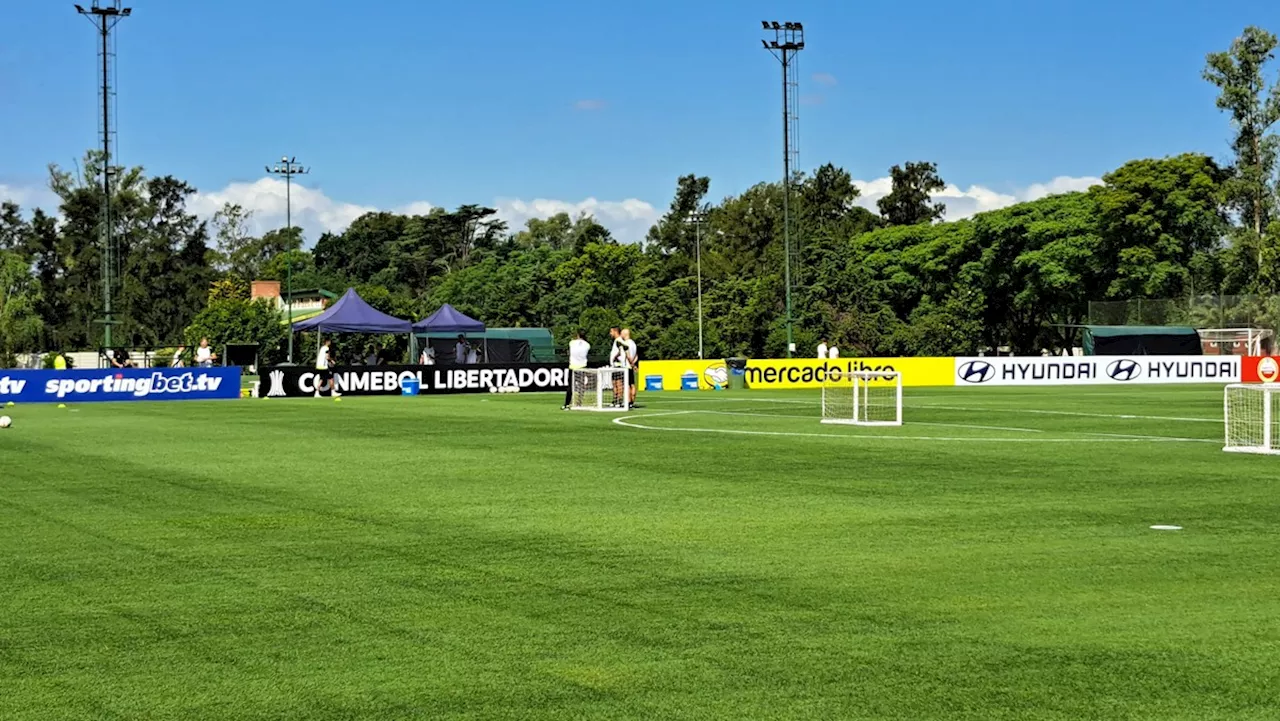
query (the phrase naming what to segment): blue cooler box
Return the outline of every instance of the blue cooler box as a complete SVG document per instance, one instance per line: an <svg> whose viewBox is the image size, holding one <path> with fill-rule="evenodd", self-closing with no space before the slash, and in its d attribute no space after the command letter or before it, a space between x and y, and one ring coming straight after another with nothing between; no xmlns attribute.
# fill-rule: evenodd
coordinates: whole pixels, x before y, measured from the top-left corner
<svg viewBox="0 0 1280 721"><path fill-rule="evenodd" d="M697 372L691 372L682 373L681 380L681 391L699 391L699 380Z"/></svg>
<svg viewBox="0 0 1280 721"><path fill-rule="evenodd" d="M645 391L664 391L663 379L662 375L645 375Z"/></svg>
<svg viewBox="0 0 1280 721"><path fill-rule="evenodd" d="M420 381L415 378L406 378L401 381L402 396L415 396L419 394L420 388Z"/></svg>

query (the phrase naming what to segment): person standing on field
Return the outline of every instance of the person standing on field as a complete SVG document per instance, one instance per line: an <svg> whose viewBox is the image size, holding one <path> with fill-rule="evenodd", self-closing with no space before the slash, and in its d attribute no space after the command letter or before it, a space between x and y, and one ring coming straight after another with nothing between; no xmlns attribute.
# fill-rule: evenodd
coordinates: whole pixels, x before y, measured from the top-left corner
<svg viewBox="0 0 1280 721"><path fill-rule="evenodd" d="M628 408L634 407L637 391L636 385L638 361L638 351L636 343L632 340L629 328L623 328L620 336L624 346L624 360L627 371L629 389Z"/></svg>
<svg viewBox="0 0 1280 721"><path fill-rule="evenodd" d="M621 328L613 325L610 329L610 342L609 367L614 368L624 368L625 349L621 337ZM614 392L612 406L620 406L625 402L623 398L623 381L615 375L613 385Z"/></svg>
<svg viewBox="0 0 1280 721"><path fill-rule="evenodd" d="M570 382L566 394L563 409L567 410L571 408L574 388L574 370L582 370L587 368L590 345L583 337L584 333L581 329L574 332L574 339L569 342L569 358Z"/></svg>
<svg viewBox="0 0 1280 721"><path fill-rule="evenodd" d="M820 341L817 347L817 358L826 360L828 357L828 345L824 336Z"/></svg>
<svg viewBox="0 0 1280 721"><path fill-rule="evenodd" d="M321 390L325 382L329 384L331 398L341 396L336 390L333 378L333 374L330 368L331 363L330 356L330 339L325 339L317 350L316 365L316 374L315 397L321 397Z"/></svg>
<svg viewBox="0 0 1280 721"><path fill-rule="evenodd" d="M833 341L828 348L828 358L834 360L839 358L840 356L838 348Z"/></svg>

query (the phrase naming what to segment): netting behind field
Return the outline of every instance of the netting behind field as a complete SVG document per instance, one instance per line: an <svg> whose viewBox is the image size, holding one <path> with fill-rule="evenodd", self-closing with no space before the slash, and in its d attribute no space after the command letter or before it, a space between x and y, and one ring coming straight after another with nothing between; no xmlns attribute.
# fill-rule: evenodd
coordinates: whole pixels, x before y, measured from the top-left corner
<svg viewBox="0 0 1280 721"><path fill-rule="evenodd" d="M1275 412L1276 392L1268 385L1232 385L1226 387L1224 401L1225 449L1231 451L1261 453L1277 453L1275 447L1280 419Z"/></svg>
<svg viewBox="0 0 1280 721"><path fill-rule="evenodd" d="M628 394L626 370L621 368L600 368L572 370L572 385L571 408L583 410L597 410L622 409L626 407Z"/></svg>

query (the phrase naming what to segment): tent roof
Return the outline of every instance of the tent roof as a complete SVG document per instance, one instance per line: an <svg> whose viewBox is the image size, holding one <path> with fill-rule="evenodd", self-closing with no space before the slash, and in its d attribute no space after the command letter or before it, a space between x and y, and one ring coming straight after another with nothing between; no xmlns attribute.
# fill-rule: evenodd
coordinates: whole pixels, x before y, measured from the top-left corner
<svg viewBox="0 0 1280 721"><path fill-rule="evenodd" d="M418 333L482 333L486 330L484 323L469 317L448 304L444 304L442 307L426 318L413 324L413 330Z"/></svg>
<svg viewBox="0 0 1280 721"><path fill-rule="evenodd" d="M1108 326L1086 325L1086 331L1097 337L1120 337L1134 335L1187 335L1198 334L1194 328L1186 326Z"/></svg>
<svg viewBox="0 0 1280 721"><path fill-rule="evenodd" d="M308 331L364 333L369 334L394 333L410 333L412 325L409 321L396 318L375 309L360 297L353 288L349 288L344 295L322 313L309 319L293 323L292 327L293 331Z"/></svg>

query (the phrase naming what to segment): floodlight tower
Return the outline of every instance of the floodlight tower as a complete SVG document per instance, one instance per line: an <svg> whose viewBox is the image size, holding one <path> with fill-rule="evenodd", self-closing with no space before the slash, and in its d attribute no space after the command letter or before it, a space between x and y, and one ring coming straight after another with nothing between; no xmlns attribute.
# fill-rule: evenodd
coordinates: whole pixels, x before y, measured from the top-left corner
<svg viewBox="0 0 1280 721"><path fill-rule="evenodd" d="M797 157L798 97L798 72L795 65L795 55L805 47L803 24L798 22L761 21L763 30L773 32L773 40L762 39L763 46L780 61L782 69L783 141L783 188L784 276L786 301L787 358L792 357L794 343L793 338L792 290L791 268L793 257L793 246L791 236L790 200L791 188L791 168Z"/></svg>
<svg viewBox="0 0 1280 721"><path fill-rule="evenodd" d="M112 347L112 327L116 324L112 303L113 267L115 251L113 241L111 207L112 203L111 188L113 131L111 121L115 95L111 85L115 62L115 55L111 32L120 20L131 15L131 8L121 7L121 0L94 0L89 10L77 4L75 10L93 24L100 38L99 56L101 73L99 96L101 114L99 128L102 153L102 205L99 231L101 246L101 276L103 300L103 348Z"/></svg>
<svg viewBox="0 0 1280 721"><path fill-rule="evenodd" d="M695 225L695 246L697 277L698 340L699 360L703 359L704 355L703 332L702 283L701 260L700 250L701 246L702 227L706 223L708 216L708 210L706 206L689 212L686 218L686 223Z"/></svg>
<svg viewBox="0 0 1280 721"><path fill-rule="evenodd" d="M286 181L286 223L291 235L292 226L291 219L291 180L293 176L309 174L310 169L297 164L296 157L283 156L278 164L265 167L266 173L284 177ZM287 363L293 364L293 352L291 266L291 258L286 254L286 296L287 322L289 326Z"/></svg>

